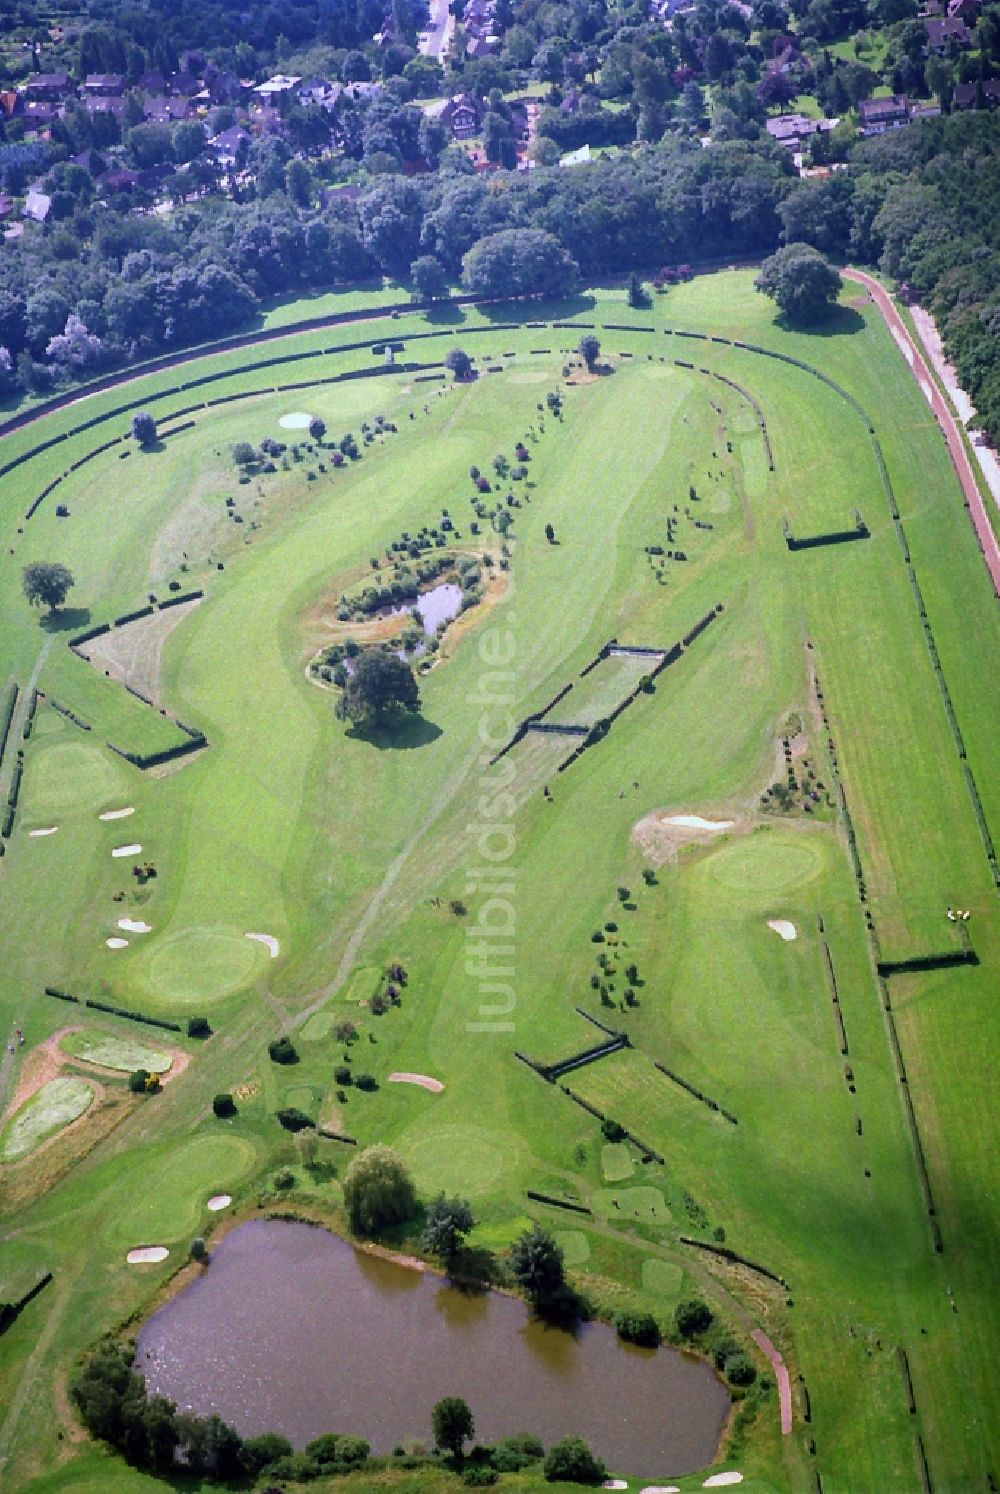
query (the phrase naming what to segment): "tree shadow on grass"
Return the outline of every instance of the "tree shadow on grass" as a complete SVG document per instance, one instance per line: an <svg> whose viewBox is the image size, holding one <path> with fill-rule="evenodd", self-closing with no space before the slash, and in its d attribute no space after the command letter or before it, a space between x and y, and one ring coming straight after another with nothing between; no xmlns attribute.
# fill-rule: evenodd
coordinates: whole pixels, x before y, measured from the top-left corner
<svg viewBox="0 0 1000 1494"><path fill-rule="evenodd" d="M436 303L424 314L426 320L433 325L454 325L466 322L466 309L450 303Z"/></svg>
<svg viewBox="0 0 1000 1494"><path fill-rule="evenodd" d="M350 726L346 734L351 739L366 742L382 750L412 750L429 745L442 735L442 728L418 715L409 715L380 726L372 724Z"/></svg>
<svg viewBox="0 0 1000 1494"><path fill-rule="evenodd" d="M574 294L560 299L498 301L478 304L476 308L487 320L506 323L516 322L561 320L595 311L596 300L592 295Z"/></svg>
<svg viewBox="0 0 1000 1494"><path fill-rule="evenodd" d="M84 629L91 622L91 613L89 608L81 607L60 609L54 613L46 613L40 619L40 628L49 633L59 633Z"/></svg>
<svg viewBox="0 0 1000 1494"><path fill-rule="evenodd" d="M837 305L831 307L825 316L811 323L795 323L782 315L775 318L776 325L785 331L789 331L816 337L829 337L845 335L852 335L864 330L866 324L864 318L857 310L849 306Z"/></svg>

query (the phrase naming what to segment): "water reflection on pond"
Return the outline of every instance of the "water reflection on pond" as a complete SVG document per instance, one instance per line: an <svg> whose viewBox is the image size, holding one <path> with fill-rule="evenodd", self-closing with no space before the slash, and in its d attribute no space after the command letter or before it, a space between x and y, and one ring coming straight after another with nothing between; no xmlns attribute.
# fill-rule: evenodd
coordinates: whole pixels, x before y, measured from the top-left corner
<svg viewBox="0 0 1000 1494"><path fill-rule="evenodd" d="M522 1301L495 1294L462 1292L439 1279L359 1251L325 1230L300 1223L260 1220L241 1225L216 1246L209 1269L148 1321L139 1337L138 1363L153 1392L168 1394L184 1409L219 1413L245 1435L279 1430L299 1446L326 1430L361 1435L381 1454L409 1438L430 1439L430 1408L444 1395L462 1395L472 1407L479 1441L528 1430L548 1444L567 1434L582 1434L611 1466L649 1474L679 1474L711 1463L728 1408L728 1394L708 1366L666 1349L654 1352L627 1347L603 1324L584 1325L576 1335L532 1321Z"/></svg>

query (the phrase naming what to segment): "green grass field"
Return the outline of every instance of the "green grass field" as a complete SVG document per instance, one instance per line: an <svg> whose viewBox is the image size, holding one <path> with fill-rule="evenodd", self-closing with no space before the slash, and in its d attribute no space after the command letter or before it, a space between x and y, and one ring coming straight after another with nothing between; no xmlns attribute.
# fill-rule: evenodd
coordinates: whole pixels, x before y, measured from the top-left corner
<svg viewBox="0 0 1000 1494"><path fill-rule="evenodd" d="M741 1338L762 1325L784 1354L794 1382L794 1431L782 1439L774 1396L720 1455L756 1491L909 1494L920 1487L918 1436L935 1492L983 1488L1000 1465L990 1366L1000 1315L991 1266L996 1194L996 886L964 778L971 770L994 841L1000 834L996 604L937 425L875 309L849 300L821 334L785 331L745 271L696 279L634 313L614 289L530 309L531 327L510 307L378 316L378 297L329 297L277 309L273 321L370 308L372 319L202 359L97 395L4 438L4 460L135 397L161 419L196 402L192 427L124 460L115 446L73 472L26 523L27 506L69 464L128 425L119 415L59 442L3 478L0 680L36 687L92 724L86 733L41 702L27 743L19 812L0 867L0 1021L26 1031L16 1062L84 1011L42 994L45 986L180 1023L188 1068L3 1209L0 1246L11 1270L52 1269L55 1280L0 1339L0 1483L36 1494L127 1494L165 1486L78 1440L63 1393L74 1359L104 1331L143 1314L222 1190L252 1209L278 1168L293 1167L296 1196L335 1221L348 1148L321 1141L323 1168L305 1169L274 1111L295 1104L335 1131L398 1148L425 1198L444 1188L472 1200L480 1248L502 1251L530 1217L558 1232L578 1279L603 1311L638 1304L668 1325L679 1297L698 1290ZM344 727L306 672L336 601L399 536L452 514L459 544L475 543L469 472L525 440L531 456L513 514L506 590L465 617L421 686L421 723L374 740ZM158 685L170 714L206 732L208 749L144 774L105 746L148 752L174 743L178 729L69 652L67 638L167 593L169 582L206 594L165 641ZM649 665L616 656L578 677L607 640L667 648L719 605L713 621L573 766L558 772L574 741L533 732L490 768L517 721L575 682L548 720L588 725L611 712ZM319 449L240 486L229 452L235 440L298 439L278 422L295 409L322 415L332 441L384 418L397 426L336 472ZM860 902L842 819L828 811L767 816L759 796L786 772L778 735L794 711L826 793L838 768L857 839L866 902ZM936 1214L928 1216L865 921L870 917L887 961L958 950L951 906L967 907L978 964L888 977L891 1006ZM957 754L864 419L828 385L796 365L681 330L757 345L818 368L871 412L967 757ZM630 1048L569 1073L561 1083L636 1134L663 1162L604 1139L596 1118L514 1058L563 1059L600 1039L576 1007L629 1035ZM403 368L342 382L309 382L379 366L370 348L329 349L390 334L408 361L434 365L463 337L482 372L460 387ZM34 559L64 561L77 576L66 623L41 624L19 596L20 567ZM736 820L732 832L648 860L644 825L655 812ZM596 323L609 376L564 383L575 319ZM858 507L872 532L868 541L791 554L781 534L841 529ZM336 1022L357 1023L351 1062L380 1088L335 1095ZM101 1014L100 1033L118 1056L156 1048L157 1030ZM442 1471L345 1480L342 1490L460 1488ZM401 1004L376 1017L369 1006L388 962L407 967ZM513 953L498 973L482 966L483 927L501 918ZM125 1250L146 1243L172 1249L164 1267L127 1268ZM785 1289L700 1247L724 1244L787 1282ZM104 942L123 916L152 925L114 952ZM747 400L716 372L754 395L767 420L774 472ZM299 1063L272 1065L266 1044L288 1031ZM383 1081L397 1069L439 1078L443 1092ZM215 1035L199 1043L182 1034L189 1015L209 1015ZM529 1201L527 1189L584 1204L587 1216ZM93 1053L90 1028L63 1041L67 1061ZM237 1117L216 1121L211 1098L235 1091ZM907 1351L917 1410L910 1414L897 1349ZM286 351L310 355L288 366L249 366ZM636 1490L670 1470L624 1470ZM543 1487L535 1475L502 1481L511 1490ZM781 940L767 921L791 921L797 938ZM133 860L154 864L156 879L137 881ZM274 959L249 931L278 940Z"/></svg>

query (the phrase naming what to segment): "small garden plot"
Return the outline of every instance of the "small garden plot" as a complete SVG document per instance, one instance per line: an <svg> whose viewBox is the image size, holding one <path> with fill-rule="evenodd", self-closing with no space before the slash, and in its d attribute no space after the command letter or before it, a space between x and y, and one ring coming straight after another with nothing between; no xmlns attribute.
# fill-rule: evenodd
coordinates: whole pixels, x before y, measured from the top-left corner
<svg viewBox="0 0 1000 1494"><path fill-rule="evenodd" d="M573 688L545 718L547 723L591 726L608 717L638 686L641 679L650 674L659 662L659 656L638 656L616 655L604 659L584 677L575 681Z"/></svg>
<svg viewBox="0 0 1000 1494"><path fill-rule="evenodd" d="M83 1080L74 1078L57 1078L46 1083L19 1109L7 1124L0 1138L0 1157L7 1162L15 1161L27 1155L45 1140L70 1124L88 1109L94 1098L95 1090L93 1085Z"/></svg>
<svg viewBox="0 0 1000 1494"><path fill-rule="evenodd" d="M644 1259L642 1266L642 1286L644 1290L657 1296L673 1299L679 1296L684 1274L680 1265L653 1257Z"/></svg>
<svg viewBox="0 0 1000 1494"><path fill-rule="evenodd" d="M171 1068L173 1060L169 1054L130 1038L123 1038L110 1034L85 1029L67 1034L61 1041L60 1047L64 1053L99 1066L131 1073L142 1067L151 1073L164 1074Z"/></svg>
<svg viewBox="0 0 1000 1494"><path fill-rule="evenodd" d="M611 1183L616 1183L630 1178L635 1170L635 1163L626 1142L606 1143L602 1149L602 1170L605 1180Z"/></svg>
<svg viewBox="0 0 1000 1494"><path fill-rule="evenodd" d="M590 1246L587 1237L582 1231L569 1230L555 1232L554 1237L557 1244L562 1251L565 1264L569 1267L578 1267L586 1263L590 1256Z"/></svg>

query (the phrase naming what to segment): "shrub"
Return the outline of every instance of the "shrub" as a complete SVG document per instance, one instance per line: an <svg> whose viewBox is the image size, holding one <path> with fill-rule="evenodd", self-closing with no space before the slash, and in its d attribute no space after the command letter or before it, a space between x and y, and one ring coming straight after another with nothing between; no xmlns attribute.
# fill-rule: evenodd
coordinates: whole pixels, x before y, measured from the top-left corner
<svg viewBox="0 0 1000 1494"><path fill-rule="evenodd" d="M602 1460L596 1458L584 1441L576 1437L567 1437L553 1445L545 1459L543 1467L545 1479L550 1482L562 1481L595 1484L601 1483L606 1475L606 1467Z"/></svg>
<svg viewBox="0 0 1000 1494"><path fill-rule="evenodd" d="M290 1189L294 1186L294 1177L290 1170L282 1169L275 1174L272 1181L275 1188L281 1191L286 1191Z"/></svg>
<svg viewBox="0 0 1000 1494"><path fill-rule="evenodd" d="M208 1252L205 1240L201 1237L196 1237L191 1241L189 1252L192 1259L199 1262L205 1262L208 1258Z"/></svg>
<svg viewBox="0 0 1000 1494"><path fill-rule="evenodd" d="M490 1461L499 1472L517 1472L545 1456L542 1441L533 1434L521 1433L500 1440L491 1450Z"/></svg>
<svg viewBox="0 0 1000 1494"><path fill-rule="evenodd" d="M239 441L232 447L232 456L235 465L244 467L253 463L256 459L256 453L252 444L246 441Z"/></svg>
<svg viewBox="0 0 1000 1494"><path fill-rule="evenodd" d="M487 1464L476 1464L465 1471L463 1481L467 1487L487 1487L495 1485L499 1479L499 1474L495 1468Z"/></svg>
<svg viewBox="0 0 1000 1494"><path fill-rule="evenodd" d="M324 1473L344 1473L366 1461L370 1451L370 1445L361 1438L333 1433L325 1433L306 1444L305 1454L313 1460Z"/></svg>
<svg viewBox="0 0 1000 1494"><path fill-rule="evenodd" d="M194 1038L206 1038L210 1036L212 1032L210 1024L207 1018L202 1016L197 1016L188 1018L187 1025L187 1036Z"/></svg>
<svg viewBox="0 0 1000 1494"><path fill-rule="evenodd" d="M270 1432L246 1440L244 1444L244 1455L249 1472L254 1475L268 1468L280 1459L292 1456L293 1450L290 1440L279 1434Z"/></svg>
<svg viewBox="0 0 1000 1494"><path fill-rule="evenodd" d="M675 1313L675 1322L678 1331L683 1338L692 1338L705 1331L711 1324L713 1317L710 1309L701 1299L692 1298L678 1304Z"/></svg>
<svg viewBox="0 0 1000 1494"><path fill-rule="evenodd" d="M231 1093L218 1093L213 1099L213 1113L220 1118L229 1118L237 1113L237 1109Z"/></svg>
<svg viewBox="0 0 1000 1494"><path fill-rule="evenodd" d="M286 1065L298 1063L298 1053L287 1036L283 1036L269 1043L268 1050L269 1056L273 1062Z"/></svg>
<svg viewBox="0 0 1000 1494"><path fill-rule="evenodd" d="M723 1368L726 1377L733 1386L743 1387L751 1385L756 1378L757 1373L756 1368L748 1356L741 1352L737 1352L726 1357Z"/></svg>
<svg viewBox="0 0 1000 1494"><path fill-rule="evenodd" d="M355 1076L354 1083L357 1089L368 1092L376 1091L379 1087L377 1081L373 1075L365 1073Z"/></svg>
<svg viewBox="0 0 1000 1494"><path fill-rule="evenodd" d="M350 1068L347 1064L340 1064L335 1067L334 1072L334 1079L336 1084L340 1086L348 1086L352 1084L353 1080L352 1072Z"/></svg>
<svg viewBox="0 0 1000 1494"><path fill-rule="evenodd" d="M660 1343L661 1335L656 1319L648 1312L626 1310L619 1311L615 1319L616 1332L622 1340L642 1346L655 1347Z"/></svg>
<svg viewBox="0 0 1000 1494"><path fill-rule="evenodd" d="M146 1069L140 1068L130 1074L128 1084L130 1092L137 1094L145 1093L148 1080L150 1076Z"/></svg>
<svg viewBox="0 0 1000 1494"><path fill-rule="evenodd" d="M618 1143L624 1141L627 1134L624 1127L617 1121L609 1117L602 1121L601 1131L606 1140L613 1143Z"/></svg>
<svg viewBox="0 0 1000 1494"><path fill-rule="evenodd" d="M286 1107L276 1111L276 1116L279 1122L285 1129L296 1132L309 1127L315 1127L316 1122L297 1107Z"/></svg>

